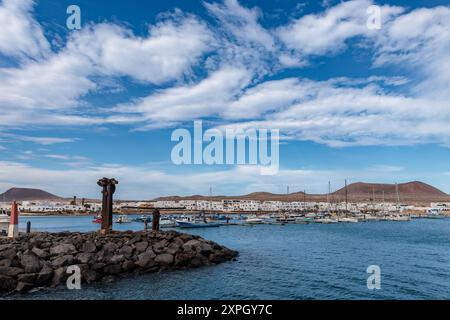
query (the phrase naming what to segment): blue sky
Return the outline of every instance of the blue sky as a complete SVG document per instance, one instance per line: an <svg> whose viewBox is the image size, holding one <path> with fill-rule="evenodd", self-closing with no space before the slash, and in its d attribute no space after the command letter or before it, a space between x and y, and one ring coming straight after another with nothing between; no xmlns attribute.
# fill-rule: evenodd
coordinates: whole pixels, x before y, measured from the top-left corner
<svg viewBox="0 0 450 320"><path fill-rule="evenodd" d="M449 82L450 77L450 1L444 1L249 1L110 1L2 0L0 6L0 191L15 186L42 188L63 196L98 196L97 177L108 176L119 178L118 197L125 199L144 199L173 194L207 194L211 186L215 194L238 194L257 191L284 192L288 184L291 191L326 192L328 180L337 189L347 180L389 183L422 180L450 193L450 128ZM175 143L169 140L174 129L183 128L191 130L195 119L202 119L206 128L237 127L279 129L283 138L280 147L280 172L273 176L261 176L255 166L212 165L173 165L170 155ZM73 3L81 8L81 30L68 30L66 8ZM381 29L367 28L367 8L377 4L381 11Z"/></svg>

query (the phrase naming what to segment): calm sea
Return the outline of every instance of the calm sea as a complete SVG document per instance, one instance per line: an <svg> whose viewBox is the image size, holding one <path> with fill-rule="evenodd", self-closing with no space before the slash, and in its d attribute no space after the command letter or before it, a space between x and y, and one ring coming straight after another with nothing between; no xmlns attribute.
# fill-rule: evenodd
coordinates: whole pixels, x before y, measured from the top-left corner
<svg viewBox="0 0 450 320"><path fill-rule="evenodd" d="M450 219L428 220L423 219L406 222L372 222L352 224L269 225L243 226L225 226L218 228L184 230L227 246L241 253L237 261L200 269L152 274L120 280L111 284L83 285L82 290L52 289L37 292L21 297L35 299L450 299ZM20 222L23 227L29 219L33 230L44 230L53 232L66 230L77 231L95 231L99 226L91 223L92 217L22 217ZM369 290L366 285L368 276L366 270L369 265L378 265L381 269L381 290ZM133 223L114 227L119 230L142 229L142 223Z"/></svg>

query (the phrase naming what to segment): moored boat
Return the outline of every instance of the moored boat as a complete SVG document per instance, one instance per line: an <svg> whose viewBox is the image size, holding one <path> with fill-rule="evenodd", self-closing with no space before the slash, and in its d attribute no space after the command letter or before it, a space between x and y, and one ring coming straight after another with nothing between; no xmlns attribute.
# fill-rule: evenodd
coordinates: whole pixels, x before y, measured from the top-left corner
<svg viewBox="0 0 450 320"><path fill-rule="evenodd" d="M276 217L276 222L283 223L295 223L296 221L296 217L289 215L280 215Z"/></svg>
<svg viewBox="0 0 450 320"><path fill-rule="evenodd" d="M129 220L127 216L123 215L120 216L114 220L114 223L122 224L125 223L129 223L132 221L130 220Z"/></svg>
<svg viewBox="0 0 450 320"><path fill-rule="evenodd" d="M263 219L255 217L250 217L245 220L245 223L250 224L260 224L264 223Z"/></svg>
<svg viewBox="0 0 450 320"><path fill-rule="evenodd" d="M357 223L358 221L358 219L354 218L346 217L342 217L344 218L340 218L336 219L339 221L337 222L350 223Z"/></svg>
<svg viewBox="0 0 450 320"><path fill-rule="evenodd" d="M142 215L139 217L137 217L131 220L134 222L146 222L144 221L151 222L152 220L152 218L150 216Z"/></svg>
<svg viewBox="0 0 450 320"><path fill-rule="evenodd" d="M318 223L329 224L334 223L338 223L338 220L330 218L319 218L314 220L316 221L314 222Z"/></svg>
<svg viewBox="0 0 450 320"><path fill-rule="evenodd" d="M176 220L176 225L181 228L203 228L214 227L218 227L222 224L213 222L209 222L202 220L194 220L188 221L178 220L177 222Z"/></svg>
<svg viewBox="0 0 450 320"><path fill-rule="evenodd" d="M0 214L0 234L6 234L8 231L9 226L10 218L7 214Z"/></svg>
<svg viewBox="0 0 450 320"><path fill-rule="evenodd" d="M159 224L160 228L172 228L177 226L177 224L175 220L174 219L166 218L161 218Z"/></svg>

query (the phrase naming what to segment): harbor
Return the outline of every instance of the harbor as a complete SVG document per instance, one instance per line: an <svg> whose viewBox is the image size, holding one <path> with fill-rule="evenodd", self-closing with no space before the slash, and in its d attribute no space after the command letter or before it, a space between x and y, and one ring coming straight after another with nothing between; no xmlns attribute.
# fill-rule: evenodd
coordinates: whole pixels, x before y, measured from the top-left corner
<svg viewBox="0 0 450 320"><path fill-rule="evenodd" d="M205 268L143 275L121 279L111 283L96 283L82 286L82 290L68 290L64 288L46 289L24 295L13 295L10 299L428 299L448 299L450 290L449 254L450 238L450 218L436 219L413 219L407 222L380 221L363 223L301 224L264 224L210 228L183 229L183 231L218 243L239 252L238 261ZM92 217L75 217L38 216L20 218L20 225L31 221L34 230L56 232L68 231L89 232L99 228L91 222ZM369 291L366 286L367 275L366 268L374 264L379 264L382 272L382 290ZM142 230L143 224L137 222L113 226L118 230Z"/></svg>
<svg viewBox="0 0 450 320"><path fill-rule="evenodd" d="M167 214L162 214L160 222L160 227L164 229L169 229L173 228L180 229L206 228L217 227L266 225L310 224L358 223L387 221L396 222L407 222L416 219L443 219L449 216L440 212L429 212L422 214L404 214L394 211L392 212L366 213L334 213L320 212L316 213L312 212L306 213L302 212L268 213L264 212L260 213L236 213L232 214L204 213L187 213L183 212ZM145 222L151 223L152 219L151 214L143 214L139 215L133 214L116 214L113 222L123 225L140 225L144 226ZM100 223L98 216L93 218L91 223Z"/></svg>

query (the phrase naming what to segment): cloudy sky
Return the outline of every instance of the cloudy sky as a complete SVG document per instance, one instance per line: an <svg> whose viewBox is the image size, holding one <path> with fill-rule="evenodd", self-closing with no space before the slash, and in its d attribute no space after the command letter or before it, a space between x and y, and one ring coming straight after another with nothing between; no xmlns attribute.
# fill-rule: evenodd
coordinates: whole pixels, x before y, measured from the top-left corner
<svg viewBox="0 0 450 320"><path fill-rule="evenodd" d="M103 176L119 179L118 198L146 199L169 194L207 194L212 186L214 194L238 194L257 191L285 192L287 184L291 191L326 192L329 179L333 188L341 187L345 181L398 182L422 180L450 193L450 1L373 1L367 0L339 1L213 1L122 1L0 0L0 192L13 186L42 188L62 196L99 196L96 180ZM178 128L192 129L194 119L202 119L206 128L234 127L280 129L280 172L273 176L261 176L258 167L225 165L173 165L170 155L175 143L171 141L171 133ZM81 30L68 30L66 8L73 3L81 8ZM367 28L367 9L375 4L381 8L381 29Z"/></svg>

